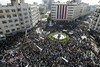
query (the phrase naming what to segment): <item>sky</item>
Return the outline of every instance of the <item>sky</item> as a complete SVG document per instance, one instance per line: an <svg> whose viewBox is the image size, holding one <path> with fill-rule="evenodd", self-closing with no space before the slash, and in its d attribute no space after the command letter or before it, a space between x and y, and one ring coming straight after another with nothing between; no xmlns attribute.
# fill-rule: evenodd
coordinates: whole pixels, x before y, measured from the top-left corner
<svg viewBox="0 0 100 67"><path fill-rule="evenodd" d="M89 3L90 5L97 5L99 1L99 0L82 0L82 2ZM25 0L26 3L29 3L32 4L33 2L36 2L39 3L39 4L42 3L42 0ZM0 0L0 2L1 4L5 5L5 4L10 3L10 0ZM61 2L65 2L69 0L61 0ZM58 0L55 0L55 1L58 1ZM60 0L59 0L60 1Z"/></svg>

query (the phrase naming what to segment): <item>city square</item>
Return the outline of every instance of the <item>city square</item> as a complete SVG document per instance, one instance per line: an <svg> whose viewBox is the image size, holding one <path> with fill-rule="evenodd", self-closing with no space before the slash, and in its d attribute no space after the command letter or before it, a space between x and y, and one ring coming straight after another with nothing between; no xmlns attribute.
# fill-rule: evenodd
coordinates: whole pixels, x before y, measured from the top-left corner
<svg viewBox="0 0 100 67"><path fill-rule="evenodd" d="M69 36L64 33L60 32L55 32L51 33L47 36L52 40L60 42L64 42L63 43L68 41L69 40Z"/></svg>
<svg viewBox="0 0 100 67"><path fill-rule="evenodd" d="M87 67L91 66L89 67L95 67L93 66L97 67L99 66L99 62L100 60L98 59L99 57L99 48L97 48L97 47L90 36L86 30L83 29L87 29L83 27L77 28L82 25L84 26L85 23L80 23L81 24L77 26L77 27L73 29L73 35L70 35L70 40L65 43L61 43L58 41L53 41L49 38L48 37L48 32L53 32L47 29L47 31L43 30L43 28L42 27L46 25L46 23L39 23L41 24L37 25L37 28L35 28L28 33L28 37L24 38L23 36L21 39L17 39L20 41L16 42L16 45L12 47L16 49L12 49L5 51L8 56L18 57L16 55L16 54L21 52L22 57L17 58L20 60L22 60L19 58L23 58L23 60L19 63L15 62L18 60L14 60L12 63L16 65L22 63L27 66L28 65L34 67L60 67L58 66L62 67L66 67L66 66L70 67L74 66L78 67L80 66ZM8 61L5 61L7 57L5 56L2 60L2 65L4 64L5 66L5 63L10 64L11 64L10 58L9 57ZM36 30L38 27L42 29L45 33L41 32L43 33L37 34ZM85 35L83 34L86 34L87 39L82 39L81 36ZM67 30L69 30L66 33L70 32L70 30L66 29ZM93 49L94 46L97 49ZM74 23L78 23L80 22L76 22ZM92 45L90 44L93 43ZM20 45L22 46L17 46ZM42 24L43 26L41 26ZM42 38L41 36L42 34ZM78 30L79 29L81 30ZM13 51L15 52L12 52Z"/></svg>
<svg viewBox="0 0 100 67"><path fill-rule="evenodd" d="M80 0L74 0L62 2L58 1L57 2L53 0L45 0L41 1L43 2L42 4L38 4L38 2L34 2L33 4L25 3L25 1L23 0L11 0L11 2L6 5L0 5L0 67L100 67L100 35L100 28L99 30L100 22L100 10L99 5L91 6L91 5Z"/></svg>

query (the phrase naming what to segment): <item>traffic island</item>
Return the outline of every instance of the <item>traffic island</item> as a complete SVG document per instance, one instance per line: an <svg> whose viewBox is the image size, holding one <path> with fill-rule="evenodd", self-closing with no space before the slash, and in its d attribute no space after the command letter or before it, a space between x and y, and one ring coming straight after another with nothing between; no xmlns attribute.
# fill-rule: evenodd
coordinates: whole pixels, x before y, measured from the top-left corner
<svg viewBox="0 0 100 67"><path fill-rule="evenodd" d="M47 36L52 40L58 42L64 43L68 41L70 39L69 35L66 34L62 32L54 32L52 33L51 33Z"/></svg>

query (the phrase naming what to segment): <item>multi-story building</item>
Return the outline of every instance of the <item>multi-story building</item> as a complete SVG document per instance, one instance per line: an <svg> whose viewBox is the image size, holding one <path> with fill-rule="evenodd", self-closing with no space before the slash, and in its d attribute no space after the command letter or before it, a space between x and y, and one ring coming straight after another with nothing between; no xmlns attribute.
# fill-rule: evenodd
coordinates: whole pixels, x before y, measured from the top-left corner
<svg viewBox="0 0 100 67"><path fill-rule="evenodd" d="M30 16L32 21L32 25L35 26L38 21L39 19L40 21L40 17L39 6L37 3L33 3L35 4L30 4L29 7L30 7L30 11L28 12L30 12Z"/></svg>
<svg viewBox="0 0 100 67"><path fill-rule="evenodd" d="M89 5L88 4L73 2L74 1L69 1L65 3L57 2L52 4L51 9L51 19L54 20L58 20L71 21L76 19L80 17L81 16L83 16L89 13ZM83 7L83 5L84 5L84 6Z"/></svg>
<svg viewBox="0 0 100 67"><path fill-rule="evenodd" d="M51 16L52 20L66 20L64 21L68 20L75 19L78 17L79 17L80 13L80 9L81 9L77 4L73 4L69 3L71 4L63 3L53 3L51 9Z"/></svg>
<svg viewBox="0 0 100 67"><path fill-rule="evenodd" d="M72 2L81 3L81 0L72 0Z"/></svg>
<svg viewBox="0 0 100 67"><path fill-rule="evenodd" d="M84 16L90 14L91 10L89 5L86 3L80 3L81 11L81 16Z"/></svg>
<svg viewBox="0 0 100 67"><path fill-rule="evenodd" d="M95 13L93 12L96 10L96 6L94 5L90 5L90 8L91 12Z"/></svg>
<svg viewBox="0 0 100 67"><path fill-rule="evenodd" d="M40 4L39 7L40 14L46 14L47 10L46 6L44 4Z"/></svg>
<svg viewBox="0 0 100 67"><path fill-rule="evenodd" d="M11 0L11 5L4 5L6 6L0 5L0 34L9 34L13 33L11 34L18 32L19 31L23 31L31 29L33 26L33 24L34 26L36 22L37 23L39 19L39 12L38 8L36 4L34 5L35 4L31 5L30 5L26 3L24 3L24 0L20 0L20 3L18 3L18 0Z"/></svg>
<svg viewBox="0 0 100 67"><path fill-rule="evenodd" d="M55 0L43 0L43 2L46 6L49 11L51 8L51 6L54 1Z"/></svg>
<svg viewBox="0 0 100 67"><path fill-rule="evenodd" d="M96 11L95 11L93 16L92 17L91 21L89 25L89 28L96 31L100 33L100 7L97 7Z"/></svg>

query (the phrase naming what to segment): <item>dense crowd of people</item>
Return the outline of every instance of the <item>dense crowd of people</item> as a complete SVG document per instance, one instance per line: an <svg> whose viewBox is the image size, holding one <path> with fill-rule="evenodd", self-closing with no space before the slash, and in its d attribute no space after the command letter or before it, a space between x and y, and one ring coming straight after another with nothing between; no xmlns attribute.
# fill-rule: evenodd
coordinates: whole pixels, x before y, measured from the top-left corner
<svg viewBox="0 0 100 67"><path fill-rule="evenodd" d="M74 31L72 32L74 33L70 35L70 40L68 42L64 43L56 42L49 39L47 35L48 35L48 32L58 31L62 31L62 30L53 29L51 30L46 29L44 30L45 23L41 23L37 24L37 26L30 31L29 31L27 36L25 37L23 36L18 38L20 39L13 43L18 45L13 45L12 49L10 49L6 51L5 50L3 51L4 53L1 52L3 56L3 57L0 63L2 63L2 66L0 66L1 67L100 67L100 61L99 50L97 46L96 47L95 42L88 33L87 30L86 24L84 23L75 22L75 24L69 26L73 29L71 30L69 28L65 29L68 31L64 31L67 35L70 31ZM37 33L36 30L38 28L40 28L41 33ZM80 37L84 36L88 37L83 39ZM14 38L10 38L12 39ZM14 40L10 40L12 41ZM41 31L42 30L44 31Z"/></svg>

